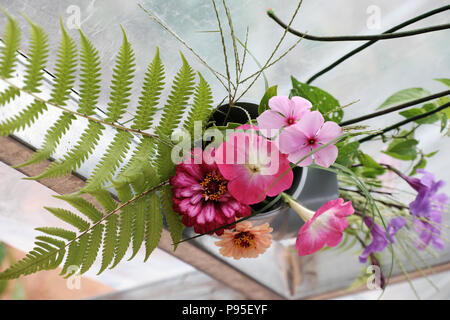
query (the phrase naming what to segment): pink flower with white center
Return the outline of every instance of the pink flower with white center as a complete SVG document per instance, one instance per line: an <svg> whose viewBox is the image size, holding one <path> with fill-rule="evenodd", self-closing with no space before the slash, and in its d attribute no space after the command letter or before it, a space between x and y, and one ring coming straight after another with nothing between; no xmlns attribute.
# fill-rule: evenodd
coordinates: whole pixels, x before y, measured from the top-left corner
<svg viewBox="0 0 450 320"><path fill-rule="evenodd" d="M252 212L249 206L241 203L230 194L228 188L228 182L221 174L218 169L216 164L210 159L210 153L197 148L193 152L195 159L189 158L176 166L176 174L169 180L172 186L173 196L173 209L183 216L182 221L186 226L193 227L195 232L200 233L207 233L213 230L228 224L234 223L237 218L248 216ZM222 229L215 233L221 235L225 231ZM202 163L198 165L198 159L203 159Z"/></svg>
<svg viewBox="0 0 450 320"><path fill-rule="evenodd" d="M314 159L315 163L324 167L328 167L334 163L338 154L338 150L334 143L308 157L299 163L298 162L314 150L328 143L343 134L339 125L331 121L324 122L324 118L319 111L312 111L304 116L298 123L283 130L279 137L279 147L281 152L288 154L288 158L292 163L296 163L300 166L305 167L310 165Z"/></svg>
<svg viewBox="0 0 450 320"><path fill-rule="evenodd" d="M229 180L228 185L228 190L233 197L242 203L247 204L254 204L263 201L266 196L275 196L287 189L292 185L293 175L287 156L279 152L278 148L271 141L260 136L255 132L259 129L253 125L253 130L245 132L238 132L232 133L226 141L220 145L215 154L215 159L220 172L225 179ZM247 127L238 127L239 130Z"/></svg>
<svg viewBox="0 0 450 320"><path fill-rule="evenodd" d="M271 138L277 134L282 128L291 126L295 124L304 116L309 113L312 106L310 102L303 98L295 96L290 99L286 96L275 96L270 99L268 103L270 109L263 112L257 119L258 125L259 127L266 137Z"/></svg>
<svg viewBox="0 0 450 320"><path fill-rule="evenodd" d="M296 242L296 248L300 256L308 255L318 251L326 245L330 247L336 246L341 242L343 232L348 226L347 217L355 212L351 201L346 202L341 198L329 201L320 207L315 213L307 209L290 197L285 195L284 197L288 203L300 216L306 222L299 230Z"/></svg>

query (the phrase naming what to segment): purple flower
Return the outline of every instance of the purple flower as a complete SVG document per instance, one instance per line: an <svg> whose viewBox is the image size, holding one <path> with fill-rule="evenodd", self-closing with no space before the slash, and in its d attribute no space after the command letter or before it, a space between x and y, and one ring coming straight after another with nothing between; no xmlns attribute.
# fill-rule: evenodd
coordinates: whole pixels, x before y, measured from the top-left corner
<svg viewBox="0 0 450 320"><path fill-rule="evenodd" d="M364 222L369 229L372 236L372 242L364 249L363 253L359 256L359 260L361 263L365 263L370 254L374 252L381 252L388 246L391 241L394 242L394 238L399 229L401 229L405 224L405 220L401 217L393 218L390 222L386 230L375 223L373 221L370 217L365 217Z"/></svg>
<svg viewBox="0 0 450 320"><path fill-rule="evenodd" d="M413 216L416 217L413 221L415 229L419 234L420 241L416 242L416 247L420 249L427 247L430 243L438 249L444 249L444 244L440 236L441 232L440 227L442 220L442 212L445 206L450 200L445 194L438 194L438 190L444 186L445 182L441 180L436 181L433 174L421 169L416 171L424 175L419 179L417 178L402 176L418 193L414 201L410 203L410 210Z"/></svg>

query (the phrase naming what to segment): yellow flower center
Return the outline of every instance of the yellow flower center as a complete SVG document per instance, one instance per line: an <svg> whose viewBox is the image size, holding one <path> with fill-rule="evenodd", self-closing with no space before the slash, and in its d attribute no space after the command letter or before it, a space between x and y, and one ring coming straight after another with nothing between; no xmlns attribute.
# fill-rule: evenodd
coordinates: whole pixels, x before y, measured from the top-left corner
<svg viewBox="0 0 450 320"><path fill-rule="evenodd" d="M247 231L243 232L241 232L235 235L234 234L233 241L234 245L239 247L247 249L248 248L254 247L254 240L255 236L251 233Z"/></svg>
<svg viewBox="0 0 450 320"><path fill-rule="evenodd" d="M208 173L204 179L200 184L203 188L204 190L203 197L207 200L211 200L215 201L219 200L222 195L227 191L226 185L227 181L223 179L223 177L215 173L211 172L209 173Z"/></svg>

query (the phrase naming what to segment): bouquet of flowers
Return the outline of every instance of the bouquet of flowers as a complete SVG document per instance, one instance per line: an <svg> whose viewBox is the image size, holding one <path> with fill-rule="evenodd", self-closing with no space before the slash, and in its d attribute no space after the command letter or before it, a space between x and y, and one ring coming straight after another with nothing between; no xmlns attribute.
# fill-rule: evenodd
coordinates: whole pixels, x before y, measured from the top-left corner
<svg viewBox="0 0 450 320"><path fill-rule="evenodd" d="M291 208L301 219L296 235L295 248L300 256L310 255L330 247L359 248L359 262L382 266L382 252L388 248L394 258L394 251L443 249L442 214L448 211L449 197L440 191L444 183L425 170L427 162L436 152L426 153L418 147L416 131L420 126L440 122L442 134L448 129L449 105L449 90L433 94L424 89L405 89L391 96L380 106L382 110L354 119L343 121L344 111L354 103L342 105L329 92L309 84L317 75L304 84L293 77L289 96L277 94L277 86L267 86L259 104L243 103L240 99L267 69L286 55L304 38L320 41L318 37L297 32L290 26L300 7L300 2L289 24L284 24L271 9L267 14L284 28L283 36L268 60L257 72L241 80L248 47L235 36L229 8L223 3L231 33L237 81L231 80L221 20L213 0L224 51L227 75L223 75L209 66L191 47L186 46L212 73L227 91L227 97L215 106L210 86L200 73L196 74L182 55L182 65L172 83L167 101L159 108L160 98L164 85L164 69L158 48L147 70L132 125L128 127L120 121L130 102L131 88L135 70L134 52L123 28L123 40L112 75L110 99L104 118L95 113L100 91L100 56L94 46L80 29L80 92L76 108L68 101L76 79L78 47L61 22L62 34L51 92L46 96L41 93L49 48L45 31L27 18L31 28L29 57L24 63L24 76L16 77L20 32L17 21L9 14L0 59L0 77L5 85L0 93L0 105L5 107L6 120L0 122L0 134L7 137L31 125L51 108L60 111L58 119L47 130L42 147L22 166L42 162L53 155L64 134L84 120L87 125L76 144L61 159L57 159L34 179L58 178L78 169L90 156L107 129L113 130L114 135L101 159L87 178L85 186L75 194L57 196L76 209L79 213L59 208L45 208L72 228L38 227L42 234L36 237L35 248L22 260L0 274L0 279L10 279L63 265L62 274L69 277L73 272L69 267L75 265L83 272L89 270L102 251L100 273L117 265L131 246L134 257L144 243L147 259L158 244L164 227L169 230L174 245L202 236L215 237L216 248L223 256L235 259L259 257L271 246L276 231L271 223L257 218L276 208ZM330 174L339 184L335 196L328 196L314 210L303 203L294 190L310 187L297 178L309 169L321 170ZM382 129L359 125L362 121L398 111L406 119ZM360 145L373 140L383 141L385 147L379 160L364 152ZM278 58L272 59L288 31L302 38ZM398 195L395 176L409 184L408 201ZM5 106L24 96L33 98L20 112ZM141 6L148 15L184 44L183 40L152 13ZM389 39L392 35L384 34L376 38L349 36L352 41ZM399 169L403 160L413 167L407 175ZM408 36L431 31L419 29L395 36ZM191 237L183 233L186 226L197 234ZM450 79L440 78L439 83L450 86ZM251 79L251 84L240 92L240 86ZM160 122L154 122L154 117L162 109ZM382 273L381 288L385 287L387 279ZM242 60L236 43L243 46ZM182 119L185 110L189 110L186 120ZM137 140L136 146L131 147L133 138ZM422 107L410 108L425 102ZM327 181L314 181L319 185Z"/></svg>

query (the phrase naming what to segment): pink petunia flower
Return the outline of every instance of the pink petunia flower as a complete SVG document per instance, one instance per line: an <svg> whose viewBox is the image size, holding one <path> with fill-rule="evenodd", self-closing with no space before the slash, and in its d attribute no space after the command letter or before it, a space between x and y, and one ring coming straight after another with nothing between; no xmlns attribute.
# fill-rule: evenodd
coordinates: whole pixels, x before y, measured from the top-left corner
<svg viewBox="0 0 450 320"><path fill-rule="evenodd" d="M225 179L229 180L228 189L231 195L240 202L246 204L254 204L263 201L266 196L275 196L287 189L292 185L293 175L289 162L286 155L279 152L278 148L269 140L256 134L258 128L254 126L253 130L245 132L237 132L233 133L229 136L228 140L221 144L216 151L215 158L218 168ZM242 129L247 127L239 128L236 129Z"/></svg>
<svg viewBox="0 0 450 320"><path fill-rule="evenodd" d="M209 158L211 153L202 151L200 147L193 150L194 159L189 158L176 166L176 173L170 180L173 192L173 206L174 210L183 216L182 221L186 226L193 226L196 233L207 233L224 225L233 223L237 217L244 217L250 214L251 210L249 206L238 201L229 193L228 186L228 182L221 174L218 169L216 164ZM215 232L219 235L223 234L223 229ZM204 160L198 165L199 158Z"/></svg>
<svg viewBox="0 0 450 320"><path fill-rule="evenodd" d="M283 130L279 137L279 147L281 152L288 154L289 161L296 163L308 155L312 151L328 143L342 134L342 130L339 125L331 121L324 122L324 118L319 111L312 111L304 116L298 123ZM338 148L333 144L330 145L301 161L298 165L304 167L309 166L314 158L315 163L324 167L328 167L333 164L337 157L338 153Z"/></svg>
<svg viewBox="0 0 450 320"><path fill-rule="evenodd" d="M268 102L270 110L265 111L257 118L258 126L266 137L271 138L278 133L280 129L296 124L302 117L309 113L312 106L310 102L303 98L295 96L290 99L286 96L274 96Z"/></svg>
<svg viewBox="0 0 450 320"><path fill-rule="evenodd" d="M330 247L336 246L341 242L343 231L348 227L347 217L355 212L351 201L346 202L341 198L329 201L320 207L315 213L307 209L291 198L285 196L289 205L298 213L305 222L299 231L296 242L296 248L300 256L308 255L320 250L326 245Z"/></svg>

